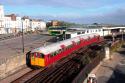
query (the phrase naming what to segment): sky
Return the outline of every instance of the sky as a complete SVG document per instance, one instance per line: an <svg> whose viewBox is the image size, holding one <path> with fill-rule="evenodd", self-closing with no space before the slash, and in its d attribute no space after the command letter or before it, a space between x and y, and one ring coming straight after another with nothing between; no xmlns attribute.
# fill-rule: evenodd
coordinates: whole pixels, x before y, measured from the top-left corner
<svg viewBox="0 0 125 83"><path fill-rule="evenodd" d="M29 16L32 18L39 18L45 20L63 20L63 21L79 23L86 24L91 24L97 22L97 23L112 24L125 24L125 0L0 0L0 5L1 3L4 7L5 14L9 14L14 13L20 16Z"/></svg>

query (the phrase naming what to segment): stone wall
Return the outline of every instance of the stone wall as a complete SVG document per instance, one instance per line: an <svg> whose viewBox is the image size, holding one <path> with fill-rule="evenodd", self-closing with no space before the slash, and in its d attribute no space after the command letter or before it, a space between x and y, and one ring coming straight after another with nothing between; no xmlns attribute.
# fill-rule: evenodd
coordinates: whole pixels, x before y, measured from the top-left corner
<svg viewBox="0 0 125 83"><path fill-rule="evenodd" d="M0 60L0 79L2 79L9 75L10 75L16 71L17 71L22 68L21 66L25 65L26 61L25 63L25 55L23 54L19 55L16 55L12 57L8 58L7 58Z"/></svg>

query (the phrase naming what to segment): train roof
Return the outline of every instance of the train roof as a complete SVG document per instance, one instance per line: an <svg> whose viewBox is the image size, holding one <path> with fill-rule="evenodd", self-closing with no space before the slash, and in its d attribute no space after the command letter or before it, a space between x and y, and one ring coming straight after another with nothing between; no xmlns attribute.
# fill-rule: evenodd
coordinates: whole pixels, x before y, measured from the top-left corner
<svg viewBox="0 0 125 83"><path fill-rule="evenodd" d="M44 54L44 55L52 53L60 49L62 49L61 45L62 46L65 46L66 47L72 44L73 44L73 40L75 42L79 42L80 40L80 38L87 39L90 37L91 38L95 36L100 36L97 34L86 34L88 35L84 35L76 37L62 41L55 43L45 46L40 47L35 49L31 51L31 53L35 52L39 52Z"/></svg>

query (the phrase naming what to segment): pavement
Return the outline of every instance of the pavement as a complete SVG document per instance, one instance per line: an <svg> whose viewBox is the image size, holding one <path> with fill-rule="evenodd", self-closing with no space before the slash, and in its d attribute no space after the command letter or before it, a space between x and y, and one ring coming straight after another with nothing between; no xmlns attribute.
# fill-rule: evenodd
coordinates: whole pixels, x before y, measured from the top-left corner
<svg viewBox="0 0 125 83"><path fill-rule="evenodd" d="M17 37L13 38L0 41L0 60L5 58L9 58L10 56L14 56L18 54L18 55L22 53L22 37ZM31 34L29 35L24 35L24 44L25 52L26 52L35 48L42 46L45 42L45 40L52 38L52 36L45 35L39 34Z"/></svg>
<svg viewBox="0 0 125 83"><path fill-rule="evenodd" d="M97 83L107 83L109 79L110 79L112 75L114 70L115 70L115 68L118 64L119 63L124 59L125 59L125 54L122 54L118 52L113 52L115 53L111 54L111 59L109 60L103 59L105 60L101 61L99 65L90 72L91 74L95 74L97 78ZM119 51L124 51L125 49L125 48L120 48ZM87 83L86 80L82 83Z"/></svg>

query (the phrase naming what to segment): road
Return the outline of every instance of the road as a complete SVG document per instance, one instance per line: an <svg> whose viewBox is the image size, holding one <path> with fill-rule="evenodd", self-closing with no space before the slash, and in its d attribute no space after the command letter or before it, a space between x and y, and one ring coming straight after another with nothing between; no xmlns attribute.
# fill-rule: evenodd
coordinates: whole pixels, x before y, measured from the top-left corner
<svg viewBox="0 0 125 83"><path fill-rule="evenodd" d="M21 53L22 53L22 37L18 37L10 39L0 41L0 59L7 58L11 56L18 55ZM25 53L28 51L37 47L39 47L43 45L43 42L45 45L45 40L52 38L52 36L43 35L39 34L29 34L31 35L26 35L25 34L24 39Z"/></svg>

